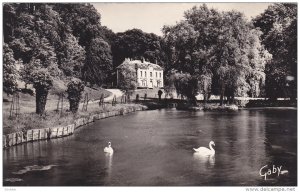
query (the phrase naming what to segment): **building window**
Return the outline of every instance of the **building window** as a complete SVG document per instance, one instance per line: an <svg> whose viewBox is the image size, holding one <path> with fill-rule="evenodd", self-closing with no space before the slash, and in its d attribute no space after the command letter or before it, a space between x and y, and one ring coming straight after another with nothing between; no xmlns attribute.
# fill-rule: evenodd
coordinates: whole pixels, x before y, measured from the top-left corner
<svg viewBox="0 0 300 192"><path fill-rule="evenodd" d="M141 76L142 78L142 71L140 71Z"/></svg>
<svg viewBox="0 0 300 192"><path fill-rule="evenodd" d="M147 74L145 70L145 77L147 77Z"/></svg>
<svg viewBox="0 0 300 192"><path fill-rule="evenodd" d="M152 77L152 72L150 72L150 77Z"/></svg>
<svg viewBox="0 0 300 192"><path fill-rule="evenodd" d="M161 77L161 73L159 73L160 79Z"/></svg>
<svg viewBox="0 0 300 192"><path fill-rule="evenodd" d="M156 79L157 77L157 71L156 73Z"/></svg>

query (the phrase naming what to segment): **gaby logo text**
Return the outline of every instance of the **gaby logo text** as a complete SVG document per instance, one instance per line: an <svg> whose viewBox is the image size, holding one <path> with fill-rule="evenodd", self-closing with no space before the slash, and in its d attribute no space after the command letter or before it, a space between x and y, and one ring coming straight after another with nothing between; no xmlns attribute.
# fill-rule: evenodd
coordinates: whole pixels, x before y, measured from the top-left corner
<svg viewBox="0 0 300 192"><path fill-rule="evenodd" d="M282 166L276 167L278 166L273 165L271 169L267 167L269 166L267 165L266 165L262 167L259 172L260 176L264 177L264 181L265 180L268 178L266 177L272 175L277 174L277 176L279 176L281 172Z"/></svg>

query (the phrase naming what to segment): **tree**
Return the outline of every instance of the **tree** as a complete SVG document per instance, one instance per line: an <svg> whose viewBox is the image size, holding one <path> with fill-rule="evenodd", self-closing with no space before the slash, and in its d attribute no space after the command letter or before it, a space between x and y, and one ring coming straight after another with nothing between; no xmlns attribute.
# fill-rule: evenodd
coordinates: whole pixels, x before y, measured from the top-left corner
<svg viewBox="0 0 300 192"><path fill-rule="evenodd" d="M82 93L84 89L84 84L81 80L73 78L68 84L67 87L68 98L70 106L70 110L72 113L76 113L78 111L79 105L82 95Z"/></svg>
<svg viewBox="0 0 300 192"><path fill-rule="evenodd" d="M162 45L162 39L158 36L152 33L146 33L141 30L137 29L132 29L126 31L122 33L117 33L115 39L112 44L112 52L114 60L113 66L115 68L123 62L125 58L140 59L144 58L149 61L153 63L157 62L161 65L165 64L162 52L161 43Z"/></svg>
<svg viewBox="0 0 300 192"><path fill-rule="evenodd" d="M87 51L86 63L83 69L84 76L84 80L89 82L92 84L102 85L105 81L105 80L108 76L109 73L112 69L112 58L110 46L108 43L101 38L97 38L92 40L88 50Z"/></svg>
<svg viewBox="0 0 300 192"><path fill-rule="evenodd" d="M13 52L8 46L5 42L4 44L3 49L3 91L8 94L13 94L17 89L17 75L16 65L17 61L15 60L13 56Z"/></svg>
<svg viewBox="0 0 300 192"><path fill-rule="evenodd" d="M70 3L61 3L59 4L54 4L54 8L53 9L58 12L63 22L68 26L69 26L72 31L72 34L79 39L79 43L81 46L88 47L92 39L99 37L101 37L101 31L99 30L101 27L100 18L101 20L101 15L97 11L91 4L87 3L78 3L74 4Z"/></svg>
<svg viewBox="0 0 300 192"><path fill-rule="evenodd" d="M40 114L40 115L44 113L46 103L49 89L51 89L53 79L61 76L62 74L58 67L58 61L56 53L58 47L57 42L59 42L59 36L57 36L57 16L55 12L53 12L52 8L46 4L32 4L23 3L19 4L12 4L9 6L13 7L16 13L13 18L13 24L9 19L5 25L10 27L13 32L9 34L6 40L13 51L15 60L21 60L22 65L19 67L23 70L20 70L21 79L26 83L32 84L36 92L36 113Z"/></svg>
<svg viewBox="0 0 300 192"><path fill-rule="evenodd" d="M128 94L132 91L136 89L137 85L136 78L136 70L128 65L123 65L123 67L118 69L119 77L119 82L118 87L122 90L127 94Z"/></svg>
<svg viewBox="0 0 300 192"><path fill-rule="evenodd" d="M172 66L182 72L190 74L193 80L189 83L195 84L197 78L199 92L204 93L205 101L211 93L221 95L221 106L226 95L232 103L234 96L247 96L252 92L259 92L258 84L263 84L264 78L264 70L265 64L269 57L268 53L261 45L259 40L260 32L248 21L242 13L234 11L224 12L219 12L214 9L210 9L205 5L193 8L185 12L185 20L173 26L165 26L163 30L164 32L164 39L169 46L168 57Z"/></svg>
<svg viewBox="0 0 300 192"><path fill-rule="evenodd" d="M3 32L4 42L7 43L12 40L16 26L15 27L17 15L16 14L15 6L16 5L12 4L5 3L3 6Z"/></svg>
<svg viewBox="0 0 300 192"><path fill-rule="evenodd" d="M84 62L81 69L81 78L84 82L88 82L91 84L96 84L100 86L106 81L109 76L110 72L109 72L112 68L112 55L110 46L108 42L110 42L115 38L113 32L105 27L101 26L100 20L101 16L93 6L93 5L85 3L78 4L55 4L54 9L59 13L62 20L71 30L73 35L78 39L78 44L83 47L84 47L86 55Z"/></svg>
<svg viewBox="0 0 300 192"><path fill-rule="evenodd" d="M212 78L210 74L204 74L200 76L199 81L199 82L198 86L199 92L203 94L204 102L206 105L208 98L209 100L209 98L211 91Z"/></svg>
<svg viewBox="0 0 300 192"><path fill-rule="evenodd" d="M169 97L173 98L173 92L177 91L176 90L175 83L175 74L177 71L173 69L173 70L168 71L165 77L164 82L164 86L165 96L171 96Z"/></svg>
<svg viewBox="0 0 300 192"><path fill-rule="evenodd" d="M188 73L185 73L179 72L175 70L171 70L168 74L166 78L167 85L167 89L166 89L168 94L173 91L173 87L175 87L178 96L179 95L180 95L182 99L185 96L191 104L195 105L197 104L195 96L198 94L199 90L199 84L198 80L196 76L193 76Z"/></svg>
<svg viewBox="0 0 300 192"><path fill-rule="evenodd" d="M253 20L255 26L260 28L263 33L262 36L262 43L266 48L273 56L272 60L266 65L266 96L274 100L279 97L289 97L294 100L297 96L297 4L291 3L276 3L271 5L260 15Z"/></svg>
<svg viewBox="0 0 300 192"><path fill-rule="evenodd" d="M44 113L47 100L48 92L52 87L53 86L53 82L52 78L47 69L43 68L39 68L31 72L29 77L28 77L30 82L32 83L36 93L36 113L40 115L41 115ZM38 62L40 61L35 61Z"/></svg>
<svg viewBox="0 0 300 192"><path fill-rule="evenodd" d="M77 39L71 34L65 34L67 35L63 49L63 57L61 58L61 62L60 67L66 76L81 77L81 70L84 65L85 59L86 59L85 55L85 51L84 48L79 45Z"/></svg>
<svg viewBox="0 0 300 192"><path fill-rule="evenodd" d="M174 68L180 71L191 73L191 74L195 73L195 68L193 54L195 50L196 52L197 46L197 40L200 36L199 32L195 31L194 26L185 21L183 21L174 26L164 26L163 30L164 34L164 39L168 46L170 50L169 53L170 54L169 59L170 65L166 68Z"/></svg>

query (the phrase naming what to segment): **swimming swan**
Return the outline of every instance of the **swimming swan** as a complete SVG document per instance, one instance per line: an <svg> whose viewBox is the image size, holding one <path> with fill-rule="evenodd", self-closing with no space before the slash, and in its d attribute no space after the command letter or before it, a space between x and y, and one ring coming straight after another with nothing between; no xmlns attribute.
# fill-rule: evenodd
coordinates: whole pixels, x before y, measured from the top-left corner
<svg viewBox="0 0 300 192"><path fill-rule="evenodd" d="M114 152L112 147L111 146L111 142L108 142L108 147L105 147L104 150L105 153L113 154L113 152Z"/></svg>
<svg viewBox="0 0 300 192"><path fill-rule="evenodd" d="M209 144L209 148L211 149L209 149L205 147L201 147L197 148L198 149L193 148L195 152L196 152L202 155L207 155L207 156L216 154L215 153L215 151L212 147L212 145L216 146L215 145L214 141L210 141Z"/></svg>

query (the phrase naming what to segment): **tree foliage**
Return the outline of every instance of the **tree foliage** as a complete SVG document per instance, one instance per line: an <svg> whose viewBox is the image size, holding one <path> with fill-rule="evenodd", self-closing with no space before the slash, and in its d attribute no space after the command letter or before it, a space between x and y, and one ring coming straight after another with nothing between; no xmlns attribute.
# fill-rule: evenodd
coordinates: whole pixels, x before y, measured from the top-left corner
<svg viewBox="0 0 300 192"><path fill-rule="evenodd" d="M201 6L193 8L185 12L185 19L173 26L166 26L163 28L164 38L169 48L168 55L170 66L182 72L190 74L193 79L197 79L198 85L198 91L204 93L206 99L212 93L221 95L221 104L223 104L223 97L226 96L232 100L236 96L255 96L259 95L260 88L264 81L264 72L265 64L270 56L266 50L261 46L259 38L261 34L244 16L242 13L234 11L220 12L214 9L209 9L205 4ZM197 94L197 92L192 93Z"/></svg>
<svg viewBox="0 0 300 192"><path fill-rule="evenodd" d="M105 80L111 69L112 58L111 54L110 45L104 40L113 40L113 32L106 28L101 26L100 19L100 15L92 5L88 4L67 4L33 3L7 3L3 5L4 23L4 42L13 50L5 55L7 63L6 74L8 76L16 72L9 68L10 63L20 60L21 66L20 74L23 81L27 84L33 84L35 89L38 87L43 90L48 90L47 84L48 79L43 82L39 86L35 86L36 80L42 80L33 74L38 74L43 70L43 74L47 74L47 78L61 80L71 77L84 78L95 84L101 85ZM44 104L38 100L43 99L37 91L37 105ZM14 79L7 86L13 88ZM43 109L43 107L37 107L39 114Z"/></svg>
<svg viewBox="0 0 300 192"><path fill-rule="evenodd" d="M119 81L118 87L126 93L129 93L137 88L136 71L134 68L129 66L123 65L123 67L118 69L118 79L119 77L118 83Z"/></svg>
<svg viewBox="0 0 300 192"><path fill-rule="evenodd" d="M266 95L272 99L276 99L278 97L287 97L296 98L297 94L297 24L297 4L289 3L276 3L269 6L262 14L255 18L253 22L255 26L260 28L263 33L262 36L262 43L266 48L273 56L272 60L268 64L266 67Z"/></svg>
<svg viewBox="0 0 300 192"><path fill-rule="evenodd" d="M17 71L16 66L17 61L14 58L12 49L9 48L7 44L4 44L3 49L3 91L8 94L13 94L17 89L17 79L18 79L17 75L18 75Z"/></svg>
<svg viewBox="0 0 300 192"><path fill-rule="evenodd" d="M83 69L84 76L84 80L94 84L102 85L112 69L112 58L110 46L108 43L101 38L96 38L91 40L91 43L87 51L87 57L85 65Z"/></svg>
<svg viewBox="0 0 300 192"><path fill-rule="evenodd" d="M66 4L55 4L54 9L59 13L62 20L70 29L70 30L75 37L78 38L78 44L83 47L84 47L86 55L84 62L81 61L76 63L80 63L81 74L80 78L85 82L89 82L91 84L96 84L101 86L109 76L111 74L112 64L112 58L111 47L109 43L111 43L115 37L113 32L106 27L102 26L100 21L101 15L97 11L92 5L87 3L83 3L73 4L68 3Z"/></svg>
<svg viewBox="0 0 300 192"><path fill-rule="evenodd" d="M60 67L63 71L66 76L79 77L77 78L81 77L81 72L84 65L85 59L86 57L84 48L78 44L78 40L71 34L66 34L65 45L64 43L63 49L63 53L64 57L61 58L61 63Z"/></svg>
<svg viewBox="0 0 300 192"><path fill-rule="evenodd" d="M199 90L198 89L198 80L196 76L193 76L188 73L178 73L178 72L174 74L174 84L178 94L182 96L186 96L188 100L189 101L194 105L196 105L196 100L195 96L196 96Z"/></svg>
<svg viewBox="0 0 300 192"><path fill-rule="evenodd" d="M141 30L137 29L132 29L121 33L117 33L116 36L117 36L112 45L112 52L114 59L114 67L116 67L123 62L125 58L139 59L144 58L149 61L153 63L157 62L163 66L164 58L162 52L162 39L158 36L152 33L146 33Z"/></svg>

